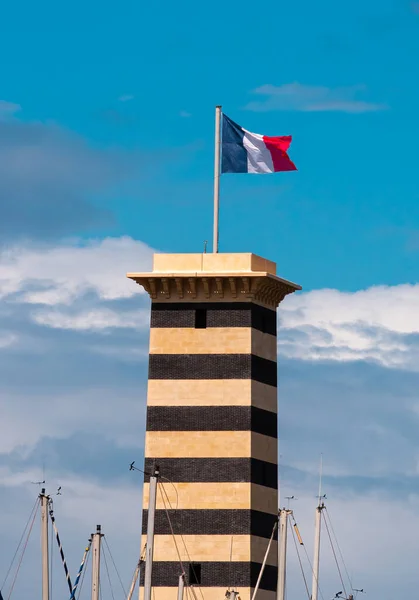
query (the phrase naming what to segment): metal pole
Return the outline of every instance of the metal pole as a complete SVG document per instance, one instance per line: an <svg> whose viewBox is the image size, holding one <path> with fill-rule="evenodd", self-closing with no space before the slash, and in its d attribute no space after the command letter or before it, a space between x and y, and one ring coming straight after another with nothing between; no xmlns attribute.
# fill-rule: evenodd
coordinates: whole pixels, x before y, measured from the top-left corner
<svg viewBox="0 0 419 600"><path fill-rule="evenodd" d="M316 507L315 522L315 538L314 545L313 568L312 593L311 600L317 600L318 596L319 580L319 570L320 550L321 528L321 514L325 504L320 504Z"/></svg>
<svg viewBox="0 0 419 600"><path fill-rule="evenodd" d="M183 600L184 594L184 574L183 574L179 576L178 591L178 599L176 600Z"/></svg>
<svg viewBox="0 0 419 600"><path fill-rule="evenodd" d="M91 596L92 600L99 600L100 573L100 565L101 543L101 538L104 536L101 532L101 526L97 524L97 529L95 534L92 534L92 594Z"/></svg>
<svg viewBox="0 0 419 600"><path fill-rule="evenodd" d="M49 497L45 493L45 489L43 488L40 495L41 509L41 541L42 563L42 600L49 600L49 557L48 534L48 511Z"/></svg>
<svg viewBox="0 0 419 600"><path fill-rule="evenodd" d="M154 476L150 476L148 510L147 533L146 552L144 586L144 600L151 600L151 584L153 560L154 540L154 528L157 490L157 482L159 474L158 468L155 468Z"/></svg>
<svg viewBox="0 0 419 600"><path fill-rule="evenodd" d="M72 588L72 592L70 598L70 600L74 599L77 588L85 563L88 553L90 550L92 542L92 541L91 537L88 542L88 546L85 549L83 557L77 574L76 579Z"/></svg>
<svg viewBox="0 0 419 600"><path fill-rule="evenodd" d="M278 549L278 579L277 600L285 600L286 570L287 535L288 521L288 515L293 513L292 511L285 509L280 510L279 516Z"/></svg>
<svg viewBox="0 0 419 600"><path fill-rule="evenodd" d="M221 127L221 106L217 106L215 116L215 147L214 170L214 220L213 243L213 253L218 253L219 245L219 200L220 178L220 149L221 137L220 133Z"/></svg>
<svg viewBox="0 0 419 600"><path fill-rule="evenodd" d="M132 580L129 592L127 598L127 600L131 600L134 592L135 587L139 574L142 561L140 559L135 570Z"/></svg>

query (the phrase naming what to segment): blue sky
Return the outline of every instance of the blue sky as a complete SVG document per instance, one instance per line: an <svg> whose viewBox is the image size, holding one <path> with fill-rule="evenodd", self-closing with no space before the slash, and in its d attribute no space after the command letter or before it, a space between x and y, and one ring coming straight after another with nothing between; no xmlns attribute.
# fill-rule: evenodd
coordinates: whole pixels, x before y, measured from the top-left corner
<svg viewBox="0 0 419 600"><path fill-rule="evenodd" d="M224 176L222 183L221 242L223 250L250 250L276 257L285 276L303 281L305 289L328 286L351 290L377 283L397 283L415 280L418 211L415 150L418 136L416 66L418 17L414 2L404 1L338 3L324 0L319 3L265 3L263 12L234 2L215 10L211 4L184 2L180 5L165 3L160 8L126 1L116 9L112 4L76 2L61 15L51 2L38 6L9 4L2 19L0 49L8 59L2 64L3 99L21 105L17 118L25 122L52 122L83 137L88 145L97 150L115 148L135 155L126 178L116 180L113 192L90 193L89 199L97 208L110 210L109 220L92 219L77 231L82 234L105 233L132 235L160 248L187 251L201 249L205 239L211 238L212 206L213 107L222 102L227 113L250 130L270 134L294 134L291 152L300 172L266 177ZM254 92L264 86L279 87L297 83L289 101ZM310 111L310 95L323 86L318 103L324 110ZM245 110L258 102L271 110Z"/></svg>
<svg viewBox="0 0 419 600"><path fill-rule="evenodd" d="M77 0L70 5L10 3L3 7L0 28L1 73L0 104L0 403L2 422L0 445L0 552L0 582L38 489L29 482L39 480L44 464L49 487L63 485L63 495L56 499L56 510L73 570L77 568L87 534L101 520L120 559L124 579L128 582L138 556L140 485L127 470L128 462L142 457L149 314L147 300L124 272L150 268L152 251L199 252L212 236L212 206L214 105L221 103L227 115L251 131L271 135L294 135L290 153L299 171L268 176L224 175L221 184L220 249L227 252L252 251L276 261L280 275L302 284L304 292L284 301L279 314L280 419L284 493L298 495L295 511L310 550L319 453L325 456L325 484L336 529L356 585L385 600L408 592L415 582L419 509L418 399L419 365L419 209L417 184L419 3L408 0L266 2L260 7L244 2L214 3L83 3ZM23 598L39 580L36 542L14 597ZM326 600L340 588L330 553L325 550L322 585ZM304 593L295 558L290 560L290 595ZM387 527L396 507L401 530L394 537ZM395 557L381 551L392 544Z"/></svg>

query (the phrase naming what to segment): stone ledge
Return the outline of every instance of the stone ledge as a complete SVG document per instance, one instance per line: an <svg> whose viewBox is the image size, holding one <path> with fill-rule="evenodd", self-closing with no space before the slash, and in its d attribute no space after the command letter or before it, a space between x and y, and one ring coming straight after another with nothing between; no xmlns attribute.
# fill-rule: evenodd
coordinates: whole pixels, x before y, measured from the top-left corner
<svg viewBox="0 0 419 600"><path fill-rule="evenodd" d="M252 301L276 308L285 296L301 289L299 285L280 278L267 272L227 272L165 273L151 272L149 273L128 273L127 277L131 279L143 287L150 296L153 301L184 301L188 302L195 301Z"/></svg>

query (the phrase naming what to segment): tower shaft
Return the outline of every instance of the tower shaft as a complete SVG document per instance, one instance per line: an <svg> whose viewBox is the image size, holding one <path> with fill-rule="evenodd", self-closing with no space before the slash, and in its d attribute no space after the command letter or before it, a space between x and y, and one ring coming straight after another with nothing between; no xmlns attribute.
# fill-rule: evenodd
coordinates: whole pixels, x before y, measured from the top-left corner
<svg viewBox="0 0 419 600"><path fill-rule="evenodd" d="M285 295L300 288L275 276L275 264L251 254L206 254L202 255L155 255L153 272L127 274L146 289L152 298L145 458L145 473L151 473L158 466L161 477L158 487L155 517L154 556L152 583L155 600L176 600L179 577L185 571L185 584L203 588L205 600L222 599L227 588L239 589L241 600L248 600L255 585L277 515L277 413L276 308ZM274 600L277 583L277 545L275 541L268 557L258 596L267 600ZM143 508L143 534L146 535L149 479L146 475Z"/></svg>

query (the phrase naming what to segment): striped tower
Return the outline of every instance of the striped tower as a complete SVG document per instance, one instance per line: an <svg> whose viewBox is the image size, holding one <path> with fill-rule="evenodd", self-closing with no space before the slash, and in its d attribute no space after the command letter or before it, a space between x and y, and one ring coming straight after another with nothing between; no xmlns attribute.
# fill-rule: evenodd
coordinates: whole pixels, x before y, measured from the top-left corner
<svg viewBox="0 0 419 600"><path fill-rule="evenodd" d="M200 587L205 600L223 600L227 587L239 590L241 600L250 600L277 515L278 505L277 480L277 409L276 308L285 296L301 287L275 276L276 264L251 254L155 254L152 273L128 273L129 277L144 287L152 298L145 459L145 471L149 472L158 465L162 479L158 487L152 584L154 600L176 600L178 580L181 571L179 553L189 584ZM277 541L272 546L258 596L259 600L274 600L277 582ZM149 484L146 476L144 490L143 535L146 531ZM173 538L165 510L163 497L168 507L174 533ZM196 597L203 599L200 591L196 589Z"/></svg>

